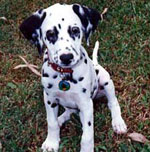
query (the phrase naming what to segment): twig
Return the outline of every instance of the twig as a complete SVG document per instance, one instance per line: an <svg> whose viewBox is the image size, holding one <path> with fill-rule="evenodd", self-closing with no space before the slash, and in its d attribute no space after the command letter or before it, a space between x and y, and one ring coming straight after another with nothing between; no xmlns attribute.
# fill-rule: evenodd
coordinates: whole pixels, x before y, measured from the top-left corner
<svg viewBox="0 0 150 152"><path fill-rule="evenodd" d="M24 67L28 67L32 72L41 77L41 73L36 70L35 68L38 68L38 66L31 64L29 64L22 56L18 56L24 61L25 65L22 64L15 67L13 68L16 69L23 68Z"/></svg>

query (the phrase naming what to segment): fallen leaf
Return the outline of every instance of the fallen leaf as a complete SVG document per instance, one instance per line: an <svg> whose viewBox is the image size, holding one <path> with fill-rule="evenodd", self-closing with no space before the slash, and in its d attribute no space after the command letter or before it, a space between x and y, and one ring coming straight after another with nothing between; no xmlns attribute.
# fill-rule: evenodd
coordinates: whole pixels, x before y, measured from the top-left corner
<svg viewBox="0 0 150 152"><path fill-rule="evenodd" d="M127 135L129 137L134 141L140 142L141 143L145 143L150 142L147 138L146 140L146 137L143 135L139 133L134 132Z"/></svg>

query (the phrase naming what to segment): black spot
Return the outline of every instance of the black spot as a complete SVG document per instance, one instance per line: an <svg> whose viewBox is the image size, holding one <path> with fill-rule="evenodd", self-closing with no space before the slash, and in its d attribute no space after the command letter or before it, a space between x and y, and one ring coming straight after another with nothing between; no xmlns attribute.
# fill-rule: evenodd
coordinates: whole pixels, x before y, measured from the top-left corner
<svg viewBox="0 0 150 152"><path fill-rule="evenodd" d="M59 23L58 25L59 29L61 29L61 25Z"/></svg>
<svg viewBox="0 0 150 152"><path fill-rule="evenodd" d="M75 48L71 45L71 47L76 54L78 55L78 54Z"/></svg>
<svg viewBox="0 0 150 152"><path fill-rule="evenodd" d="M40 27L40 40L42 37L42 32Z"/></svg>
<svg viewBox="0 0 150 152"><path fill-rule="evenodd" d="M54 99L58 102L60 101L58 98Z"/></svg>
<svg viewBox="0 0 150 152"><path fill-rule="evenodd" d="M48 54L48 51L46 51L45 54Z"/></svg>
<svg viewBox="0 0 150 152"><path fill-rule="evenodd" d="M58 75L54 75L53 78L56 79Z"/></svg>
<svg viewBox="0 0 150 152"><path fill-rule="evenodd" d="M66 50L71 51L71 49L67 47L66 46Z"/></svg>
<svg viewBox="0 0 150 152"><path fill-rule="evenodd" d="M88 125L91 126L91 122L89 120Z"/></svg>
<svg viewBox="0 0 150 152"><path fill-rule="evenodd" d="M87 59L84 60L85 64L87 64Z"/></svg>
<svg viewBox="0 0 150 152"><path fill-rule="evenodd" d="M50 89L51 89L53 85L49 83L48 84L47 88Z"/></svg>
<svg viewBox="0 0 150 152"><path fill-rule="evenodd" d="M45 77L49 77L48 73L44 73L44 69L42 72L42 76Z"/></svg>
<svg viewBox="0 0 150 152"><path fill-rule="evenodd" d="M85 93L86 91L85 87L84 89L83 87L82 92Z"/></svg>
<svg viewBox="0 0 150 152"><path fill-rule="evenodd" d="M62 18L62 21L64 21L64 18Z"/></svg>
<svg viewBox="0 0 150 152"><path fill-rule="evenodd" d="M77 80L81 81L85 78L83 77L81 77Z"/></svg>
<svg viewBox="0 0 150 152"><path fill-rule="evenodd" d="M44 63L48 61L48 58L45 58L44 61Z"/></svg>
<svg viewBox="0 0 150 152"><path fill-rule="evenodd" d="M70 81L73 82L75 84L77 84L77 80L73 79Z"/></svg>
<svg viewBox="0 0 150 152"><path fill-rule="evenodd" d="M104 90L104 86L100 86L100 90Z"/></svg>
<svg viewBox="0 0 150 152"><path fill-rule="evenodd" d="M57 106L57 103L52 103L51 107L54 108Z"/></svg>
<svg viewBox="0 0 150 152"><path fill-rule="evenodd" d="M94 87L93 91L94 93L97 88L97 86L94 86Z"/></svg>
<svg viewBox="0 0 150 152"><path fill-rule="evenodd" d="M43 9L41 9L37 12L40 14L42 13Z"/></svg>
<svg viewBox="0 0 150 152"><path fill-rule="evenodd" d="M108 83L107 81L104 85L106 85L104 86L108 85Z"/></svg>
<svg viewBox="0 0 150 152"><path fill-rule="evenodd" d="M69 42L69 40L67 38L67 42Z"/></svg>
<svg viewBox="0 0 150 152"><path fill-rule="evenodd" d="M62 40L63 40L63 37L59 38Z"/></svg>
<svg viewBox="0 0 150 152"><path fill-rule="evenodd" d="M95 70L96 74L97 76L99 72L99 70L98 69Z"/></svg>
<svg viewBox="0 0 150 152"><path fill-rule="evenodd" d="M46 95L48 96L49 95L46 91Z"/></svg>
<svg viewBox="0 0 150 152"><path fill-rule="evenodd" d="M43 77L48 77L50 76L46 73L43 73Z"/></svg>
<svg viewBox="0 0 150 152"><path fill-rule="evenodd" d="M54 26L53 30L49 30L46 32L46 36L50 43L55 44L56 40L57 42L59 32L58 31L56 26Z"/></svg>
<svg viewBox="0 0 150 152"><path fill-rule="evenodd" d="M85 56L85 53L82 52L83 56Z"/></svg>
<svg viewBox="0 0 150 152"><path fill-rule="evenodd" d="M52 103L50 101L46 101L48 102L46 103L50 105Z"/></svg>
<svg viewBox="0 0 150 152"><path fill-rule="evenodd" d="M77 84L77 80L74 79L72 75L72 74L68 75L67 75L65 79L70 81L71 82L75 84Z"/></svg>

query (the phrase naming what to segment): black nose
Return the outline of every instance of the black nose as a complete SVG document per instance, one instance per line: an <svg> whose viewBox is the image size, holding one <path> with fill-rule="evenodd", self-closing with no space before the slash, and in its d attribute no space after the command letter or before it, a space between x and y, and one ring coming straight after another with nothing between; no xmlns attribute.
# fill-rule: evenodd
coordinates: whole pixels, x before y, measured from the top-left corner
<svg viewBox="0 0 150 152"><path fill-rule="evenodd" d="M69 53L67 54L63 54L60 56L60 60L64 63L62 64L66 64L66 65L71 63L71 61L73 58L73 54Z"/></svg>

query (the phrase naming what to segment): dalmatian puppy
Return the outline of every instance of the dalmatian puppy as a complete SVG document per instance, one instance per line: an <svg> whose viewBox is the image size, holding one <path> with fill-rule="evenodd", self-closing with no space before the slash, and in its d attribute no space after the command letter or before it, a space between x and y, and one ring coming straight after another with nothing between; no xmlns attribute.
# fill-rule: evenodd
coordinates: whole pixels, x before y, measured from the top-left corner
<svg viewBox="0 0 150 152"><path fill-rule="evenodd" d="M112 126L114 131L119 134L127 131L126 124L122 118L119 104L115 95L115 91L113 82L110 77L110 76L106 70L98 64L97 59L98 42L96 42L95 48L93 54L93 60L90 59L86 51L82 45L82 38L84 37L88 44L89 42L89 38L96 28L100 19L100 14L96 10L77 4L70 5L57 3L45 9L41 9L34 13L21 24L20 29L25 37L37 46L39 53L42 54L45 45L44 60L42 71L42 81L44 96L44 101L47 113L48 133L47 137L42 146L43 152L50 151L57 152L59 148L60 136L60 128L64 122L70 119L70 114L78 112L81 120L83 132L81 140L81 148L80 152L94 152L93 108L93 99L102 95L106 96L108 100L108 106L111 112L112 120ZM65 111L62 115L58 116L59 105L64 106Z"/></svg>

